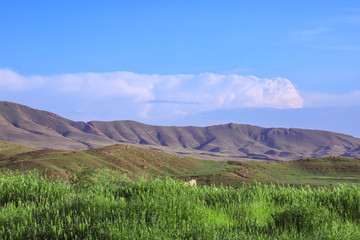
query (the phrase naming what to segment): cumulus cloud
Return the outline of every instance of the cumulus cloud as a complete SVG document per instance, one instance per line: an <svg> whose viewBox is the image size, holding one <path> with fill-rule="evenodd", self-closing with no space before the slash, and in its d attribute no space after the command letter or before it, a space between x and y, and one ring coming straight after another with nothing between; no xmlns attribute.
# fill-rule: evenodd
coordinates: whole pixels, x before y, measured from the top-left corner
<svg viewBox="0 0 360 240"><path fill-rule="evenodd" d="M196 102L201 103L202 110L207 110L219 108L259 107L280 108L301 108L303 104L303 100L294 86L287 78L265 79L261 79L254 76L243 76L235 74L223 75L209 73L198 74L190 77L183 78L179 76L180 80L174 89L177 91L169 91L160 85L154 87L160 91L154 95L161 99L165 99L173 101L190 102Z"/></svg>
<svg viewBox="0 0 360 240"><path fill-rule="evenodd" d="M252 76L243 76L236 74L230 74L224 75L211 73L162 75L154 74L141 74L126 72L64 74L52 76L23 76L13 71L0 69L0 85L3 90L15 91L19 89L33 89L34 87L60 99L69 96L85 103L90 102L102 102L116 106L120 106L128 112L135 111L140 117L157 116L164 114L173 114L177 116L204 111L225 108L258 107L262 107L282 109L287 108L302 108L303 100L294 86L288 79L284 78L269 79ZM84 106L76 106L82 109Z"/></svg>

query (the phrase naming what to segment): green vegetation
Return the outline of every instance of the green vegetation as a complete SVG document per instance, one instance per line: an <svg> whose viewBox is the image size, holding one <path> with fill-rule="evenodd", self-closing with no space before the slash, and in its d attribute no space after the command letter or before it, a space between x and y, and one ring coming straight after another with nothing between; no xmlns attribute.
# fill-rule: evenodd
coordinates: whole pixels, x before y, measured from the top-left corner
<svg viewBox="0 0 360 240"><path fill-rule="evenodd" d="M274 159L281 155L301 156L290 152L266 151L265 155L256 155L259 144L251 144L247 147L239 149L231 145L241 139L249 139L248 143L254 142L253 136L261 136L262 128L229 124L204 128L155 127L129 121L105 123L98 122L86 123L69 121L53 114L30 109L24 106L18 106L16 111L10 111L9 103L2 103L6 113L6 119L14 129L6 127L0 132L6 135L7 131L21 137L17 142L44 147L56 146L60 148L81 149L111 144L123 140L123 134L131 138L140 138L149 144L140 148L133 145L120 144L87 150L38 149L0 141L0 239L360 239L360 159L333 157L300 160L285 162L272 162L256 161L250 162L201 160L192 157L220 159L238 159L239 150L243 159L264 159L268 153ZM295 137L299 130L273 129L265 135L278 138L277 144L289 144L288 134L290 130ZM295 152L307 152L312 145L307 140L300 144L297 137ZM333 154L343 154L351 148L344 146L328 150ZM184 186L184 180L197 179L198 187ZM349 143L359 141L347 136ZM101 133L111 134L110 139ZM239 135L232 135L236 129ZM250 131L240 131L242 127ZM242 134L251 131L252 135ZM156 151L144 148L156 148ZM156 146L160 143L167 146ZM197 147L202 142L202 147Z"/></svg>
<svg viewBox="0 0 360 240"><path fill-rule="evenodd" d="M17 154L19 154L35 150L35 148L31 147L24 146L7 142L3 141L0 141L0 158L3 158L13 156Z"/></svg>
<svg viewBox="0 0 360 240"><path fill-rule="evenodd" d="M360 159L340 157L332 157L312 159L307 159L285 162L273 162L255 161L251 162L229 161L215 161L176 156L160 151L151 150L123 144L119 144L83 151L51 149L37 149L0 141L0 168L9 169L13 171L21 170L25 173L37 168L42 176L46 175L53 180L60 176L64 181L69 181L67 172L79 169L78 164L81 163L86 167L93 169L108 169L118 171L133 179L141 177L146 179L156 177L169 177L180 180L187 180L195 178L199 184L211 186L212 184L236 187L240 187L245 183L251 183L255 180L264 184L281 183L295 185L328 186L335 186L340 183L360 186Z"/></svg>
<svg viewBox="0 0 360 240"><path fill-rule="evenodd" d="M306 184L314 186L319 185L337 185L338 183L360 185L360 159L356 159L343 157L326 157L328 158L305 159L286 162L230 162L231 165L240 167L241 169L234 171L238 173L240 172L244 175L246 175L251 179L256 179L264 183L285 183L306 185Z"/></svg>
<svg viewBox="0 0 360 240"><path fill-rule="evenodd" d="M37 171L32 171L26 175L3 170L0 180L0 239L207 239L360 239L360 188L345 186L335 187L331 189L325 188L295 187L257 184L245 185L239 188L225 187L202 186L192 187L166 177L165 179L132 180L124 175L115 174L108 169L96 172L83 166L79 171L71 171L70 184L59 179L52 181L46 178L41 178Z"/></svg>

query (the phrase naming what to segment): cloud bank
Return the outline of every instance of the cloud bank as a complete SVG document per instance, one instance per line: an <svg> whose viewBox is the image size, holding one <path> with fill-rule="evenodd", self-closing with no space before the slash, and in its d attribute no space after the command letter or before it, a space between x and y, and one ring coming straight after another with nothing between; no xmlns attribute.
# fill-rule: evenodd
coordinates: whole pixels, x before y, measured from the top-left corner
<svg viewBox="0 0 360 240"><path fill-rule="evenodd" d="M303 107L303 100L294 85L287 78L279 78L271 79L233 74L224 75L211 73L204 73L195 75L187 74L160 75L156 74L139 74L126 71L106 73L87 73L65 74L50 76L24 76L8 69L0 69L0 94L5 95L9 100L20 91L30 96L33 94L34 99L38 101L69 101L70 99L74 102L73 106L75 112L90 111L90 106L100 108L100 103L107 109L115 112L122 110L121 115L117 118L139 116L144 118L154 116L160 117L164 115L183 116L190 113L227 108L241 108L246 107L286 109Z"/></svg>

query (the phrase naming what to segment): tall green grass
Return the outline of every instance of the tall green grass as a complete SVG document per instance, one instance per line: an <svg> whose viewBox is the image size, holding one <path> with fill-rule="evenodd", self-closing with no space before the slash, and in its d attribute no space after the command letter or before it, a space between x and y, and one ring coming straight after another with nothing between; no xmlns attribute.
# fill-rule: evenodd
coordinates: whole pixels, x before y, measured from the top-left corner
<svg viewBox="0 0 360 240"><path fill-rule="evenodd" d="M52 181L41 177L36 170L26 175L3 170L0 179L0 239L207 239L360 239L360 187L313 188L308 187L296 188L287 186L254 184L235 189L231 187L214 189L206 186L190 187L169 178L162 179L134 180L103 170L97 174L86 169L73 174L69 184L60 180ZM85 175L93 175L92 181Z"/></svg>

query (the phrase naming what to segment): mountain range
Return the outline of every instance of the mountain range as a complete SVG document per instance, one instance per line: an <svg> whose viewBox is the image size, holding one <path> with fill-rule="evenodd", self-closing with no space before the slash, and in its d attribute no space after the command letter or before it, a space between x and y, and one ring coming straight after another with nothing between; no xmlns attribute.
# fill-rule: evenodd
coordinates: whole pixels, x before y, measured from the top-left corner
<svg viewBox="0 0 360 240"><path fill-rule="evenodd" d="M88 149L120 143L135 145L171 153L178 155L217 160L254 160L283 161L307 158L325 157L329 155L360 158L360 139L352 136L328 131L288 128L264 128L256 126L231 123L204 127L189 126L185 127L148 125L133 121L113 121L109 122L99 121L82 122L69 120L53 113L10 102L0 101L0 140L41 148L48 148L71 149L75 150Z"/></svg>

